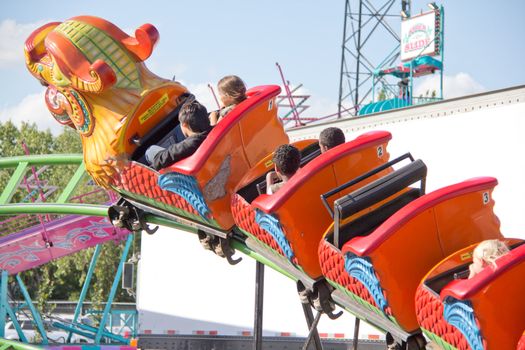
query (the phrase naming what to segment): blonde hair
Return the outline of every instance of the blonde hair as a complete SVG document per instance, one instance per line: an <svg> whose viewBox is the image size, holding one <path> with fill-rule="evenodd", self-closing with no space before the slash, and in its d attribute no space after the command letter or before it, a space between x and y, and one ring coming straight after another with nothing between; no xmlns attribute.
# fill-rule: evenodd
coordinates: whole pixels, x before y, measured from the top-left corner
<svg viewBox="0 0 525 350"><path fill-rule="evenodd" d="M487 240L483 241L475 248L473 252L473 256L487 263L493 265L491 266L496 267L495 261L500 257L508 253L509 250L506 244L502 241L495 239L491 240Z"/></svg>
<svg viewBox="0 0 525 350"><path fill-rule="evenodd" d="M222 78L218 83L218 89L220 93L229 96L234 99L236 105L241 102L246 98L246 87L242 79L237 76L233 75L229 75Z"/></svg>

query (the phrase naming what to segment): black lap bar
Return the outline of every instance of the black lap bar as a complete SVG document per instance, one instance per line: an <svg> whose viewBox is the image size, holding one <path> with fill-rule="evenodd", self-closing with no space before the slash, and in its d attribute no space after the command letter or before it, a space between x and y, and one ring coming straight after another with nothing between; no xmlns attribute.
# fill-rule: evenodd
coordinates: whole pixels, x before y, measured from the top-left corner
<svg viewBox="0 0 525 350"><path fill-rule="evenodd" d="M421 160L417 160L381 178L376 180L353 192L335 201L334 206L338 219L343 219L384 200L418 181L424 182L427 172L427 167Z"/></svg>

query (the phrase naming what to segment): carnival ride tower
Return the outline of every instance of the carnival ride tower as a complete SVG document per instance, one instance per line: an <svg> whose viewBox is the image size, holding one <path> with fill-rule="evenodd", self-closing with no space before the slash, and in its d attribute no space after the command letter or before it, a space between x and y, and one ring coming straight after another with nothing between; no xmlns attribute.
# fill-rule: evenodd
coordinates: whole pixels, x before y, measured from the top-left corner
<svg viewBox="0 0 525 350"><path fill-rule="evenodd" d="M443 58L444 36L444 9L433 2L428 4L430 11L412 15L410 0L402 0L400 14L396 13L395 0L386 1L381 7L375 7L367 0L352 1L346 0L339 91L338 118L346 115L357 116L441 100L443 96ZM440 73L439 86L418 97L414 96L414 78ZM385 57L376 47L388 47L389 39L393 48ZM401 37L393 28L399 24L401 28Z"/></svg>

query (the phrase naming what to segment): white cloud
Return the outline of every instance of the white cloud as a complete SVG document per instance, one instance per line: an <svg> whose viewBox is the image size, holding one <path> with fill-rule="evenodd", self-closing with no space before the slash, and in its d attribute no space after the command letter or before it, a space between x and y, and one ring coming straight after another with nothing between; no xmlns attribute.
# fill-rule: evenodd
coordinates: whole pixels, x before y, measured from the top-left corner
<svg viewBox="0 0 525 350"><path fill-rule="evenodd" d="M308 95L311 97L302 105L310 107L301 114L301 117L312 118L318 118L336 113L338 104L336 100L317 96L313 96L311 91L304 87L300 87L291 95ZM181 80L180 83L187 87L190 92L195 95L198 101L204 105L205 105L209 112L218 108L208 84L211 84L217 96L217 88L215 83L207 83L187 84ZM287 113L289 109L286 107L281 107L278 114L282 116ZM281 95L285 95L285 90L283 86L281 86ZM296 99L293 101L297 104L302 99ZM282 102L282 104L289 104L287 99ZM293 85L290 89L294 89Z"/></svg>
<svg viewBox="0 0 525 350"><path fill-rule="evenodd" d="M181 63L169 63L167 64L155 57L146 60L146 65L148 69L159 76L164 78L171 79L175 76L176 79L183 74L188 71L188 65Z"/></svg>
<svg viewBox="0 0 525 350"><path fill-rule="evenodd" d="M469 75L468 73L461 72L455 75L451 76L444 75L443 80L443 86L444 98L450 98L468 95L486 91L486 88ZM439 75L435 74L421 79L419 83L416 79L415 83L414 96L425 95L427 91L431 92L435 90L439 92L440 79Z"/></svg>
<svg viewBox="0 0 525 350"><path fill-rule="evenodd" d="M52 116L45 105L44 96L44 90L43 92L28 95L21 100L17 105L0 107L0 122L5 122L10 119L15 125L20 125L22 122L35 123L40 130L44 130L49 128L52 133L56 135L62 132L63 128ZM300 115L302 117L312 117L319 118L337 112L337 100L320 97L312 96L304 103L310 107ZM217 109L217 104L214 99L210 89L208 83L186 84L181 81L196 98L210 111ZM303 87L294 92L294 95L311 95L311 91ZM283 115L289 110L284 107L280 109L279 115ZM287 100L282 102L287 104ZM294 125L291 123L286 126ZM281 93L284 94L284 88ZM215 89L217 87L212 85Z"/></svg>
<svg viewBox="0 0 525 350"><path fill-rule="evenodd" d="M44 95L44 91L42 92L28 95L21 100L20 103L14 106L8 106L0 109L0 121L5 122L11 120L15 125L19 126L23 122L32 123L34 122L37 126L39 130L43 130L50 129L51 132L56 135L62 132L63 128L53 117L45 105Z"/></svg>
<svg viewBox="0 0 525 350"><path fill-rule="evenodd" d="M49 128L52 133L56 135L61 133L63 128L53 117L45 105L44 95L45 91L25 96L17 105L0 107L0 122L4 122L11 120L15 125L19 126L22 122L35 123L40 130L44 130ZM216 110L217 107L207 83L192 84L186 85L183 83L209 111Z"/></svg>
<svg viewBox="0 0 525 350"><path fill-rule="evenodd" d="M216 102L209 87L208 88L208 83L186 84L182 81L180 82L187 87L190 92L195 95L197 100L205 106L210 111L216 110L218 107ZM217 94L216 87L212 84L211 84L214 89L216 95Z"/></svg>
<svg viewBox="0 0 525 350"><path fill-rule="evenodd" d="M4 19L0 24L0 43L0 68L9 67L15 64L24 62L23 48L25 41L32 32L36 29L49 21L45 20L32 23L18 23L14 20L10 19Z"/></svg>
<svg viewBox="0 0 525 350"><path fill-rule="evenodd" d="M312 96L312 93L307 89L302 87L295 91L292 95L308 95L311 97L302 105L309 106L300 116L302 118L319 118L336 113L338 104L336 100L317 96ZM209 112L217 109L217 104L208 85L209 83L186 84L183 80L179 82L187 87L190 92L195 95L198 101L204 105L205 105ZM286 107L281 107L279 111L279 116L284 116L290 109ZM212 86L216 95L217 93L216 84L210 83ZM285 95L285 90L283 86L281 86L281 95ZM296 99L293 101L297 104L302 99ZM282 104L289 104L287 99L282 102ZM292 126L293 122L291 122L285 126Z"/></svg>

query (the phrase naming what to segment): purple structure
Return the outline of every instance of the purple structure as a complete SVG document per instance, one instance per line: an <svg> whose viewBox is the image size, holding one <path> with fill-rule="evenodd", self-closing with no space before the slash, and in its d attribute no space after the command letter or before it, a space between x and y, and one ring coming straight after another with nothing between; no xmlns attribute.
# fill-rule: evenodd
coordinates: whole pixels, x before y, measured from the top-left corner
<svg viewBox="0 0 525 350"><path fill-rule="evenodd" d="M42 233L42 226L38 225L10 235L0 238L0 269L5 270L11 275L45 264L54 259L69 255L110 240L120 241L128 235L130 231L117 229L109 222L108 218L100 217L91 217L70 215L44 224L47 242Z"/></svg>

